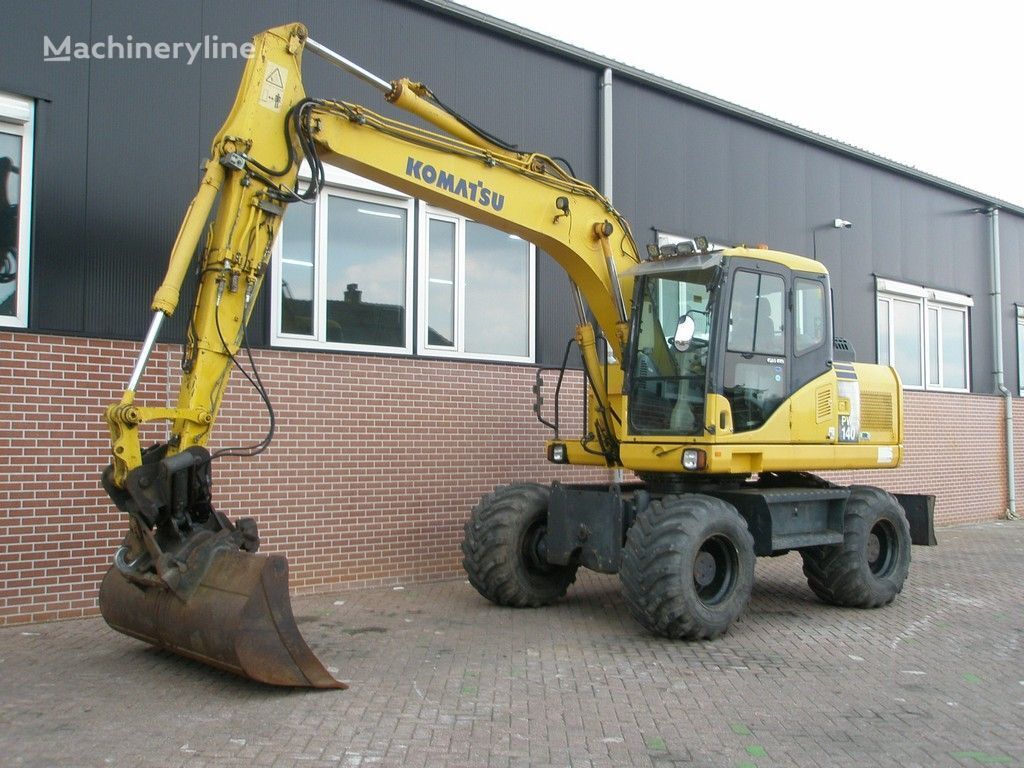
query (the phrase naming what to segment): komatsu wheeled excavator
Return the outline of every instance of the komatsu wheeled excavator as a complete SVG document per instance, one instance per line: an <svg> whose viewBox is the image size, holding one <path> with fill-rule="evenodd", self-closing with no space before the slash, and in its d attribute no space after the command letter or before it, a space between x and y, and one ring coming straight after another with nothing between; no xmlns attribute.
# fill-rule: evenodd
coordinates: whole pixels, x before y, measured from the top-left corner
<svg viewBox="0 0 1024 768"><path fill-rule="evenodd" d="M756 556L799 550L810 587L825 603L873 608L893 601L907 577L912 539L907 514L930 527L931 498L828 483L812 471L897 467L902 457L902 391L894 368L843 361L833 334L829 276L817 261L762 248L714 248L702 239L639 251L627 224L607 198L547 156L519 151L478 128L441 103L425 85L405 79L387 82L313 41L299 23L257 34L232 110L214 140L200 187L183 220L164 279L152 300L153 319L125 392L106 412L114 459L103 475L103 486L128 520L128 531L100 588L100 610L110 626L132 636L265 683L342 688L303 641L290 610L285 557L257 554L259 538L253 519L233 521L212 504L211 464L231 449L211 452L205 448L245 334L288 204L310 202L323 187L326 162L534 243L566 270L579 322L575 331L587 392L582 434L566 437L537 392L537 416L555 431L545 448L549 462L624 470L605 484L514 484L485 495L466 523L462 552L470 582L485 598L505 606L547 605L564 595L580 566L620 575L626 602L640 625L670 639L711 639L725 632L749 602ZM178 403L172 407L137 404L135 395L164 318L173 314L203 233L208 233L196 263L199 285L189 327ZM388 101L431 127L392 120L357 104L305 96L300 59L311 51L379 89ZM143 449L139 426L154 421L171 422L166 442ZM310 181L299 181L305 163Z"/></svg>

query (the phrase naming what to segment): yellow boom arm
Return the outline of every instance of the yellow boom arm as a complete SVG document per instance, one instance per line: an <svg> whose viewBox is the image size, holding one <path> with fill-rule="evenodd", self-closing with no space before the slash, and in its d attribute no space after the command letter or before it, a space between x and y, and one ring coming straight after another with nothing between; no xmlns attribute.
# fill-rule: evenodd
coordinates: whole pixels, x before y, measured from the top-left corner
<svg viewBox="0 0 1024 768"><path fill-rule="evenodd" d="M549 157L507 149L482 135L437 102L425 86L404 79L388 84L359 69L356 73L384 90L387 100L436 127L433 131L384 117L362 106L344 102L307 99L302 86L301 59L304 48L351 67L355 67L308 38L304 26L295 23L258 34L232 110L212 144L204 178L179 231L165 277L152 302L155 318L132 379L120 402L108 407L106 418L111 431L114 460L113 483L121 488L128 472L142 464L137 425L154 419L173 421L167 455L205 445L258 292L271 260L271 250L288 203L295 201L301 156L332 164L532 242L560 263L581 296L577 337L592 382L603 382L593 329L585 315L583 299L618 357L624 344L632 279L623 274L639 260L628 225L596 188L571 176ZM135 405L135 390L163 317L175 312L181 287L218 195L219 201L202 256L202 271L179 398L176 408L149 408ZM590 421L616 406L622 376L616 369L594 395Z"/></svg>

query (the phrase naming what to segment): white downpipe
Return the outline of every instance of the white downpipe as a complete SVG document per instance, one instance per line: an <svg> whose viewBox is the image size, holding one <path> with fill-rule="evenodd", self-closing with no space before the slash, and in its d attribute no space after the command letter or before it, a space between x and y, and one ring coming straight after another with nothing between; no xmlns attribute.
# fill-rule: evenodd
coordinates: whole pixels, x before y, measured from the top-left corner
<svg viewBox="0 0 1024 768"><path fill-rule="evenodd" d="M990 247L994 333L995 387L1004 399L1004 417L1008 498L1007 518L1017 519L1015 479L1015 465L1013 431L1013 402L1011 392L1006 388L1004 379L1003 338L1002 311L999 212L998 208L992 207L987 210L990 226Z"/></svg>
<svg viewBox="0 0 1024 768"><path fill-rule="evenodd" d="M611 68L606 68L603 73L600 87L601 121L600 130L601 152L600 184L602 193L611 201L613 197L613 76Z"/></svg>
<svg viewBox="0 0 1024 768"><path fill-rule="evenodd" d="M606 68L603 72L600 85L600 140L601 144L600 185L602 193L611 201L613 197L613 76L611 68ZM620 484L624 482L625 476L623 469L611 469L610 474L610 483L615 484Z"/></svg>

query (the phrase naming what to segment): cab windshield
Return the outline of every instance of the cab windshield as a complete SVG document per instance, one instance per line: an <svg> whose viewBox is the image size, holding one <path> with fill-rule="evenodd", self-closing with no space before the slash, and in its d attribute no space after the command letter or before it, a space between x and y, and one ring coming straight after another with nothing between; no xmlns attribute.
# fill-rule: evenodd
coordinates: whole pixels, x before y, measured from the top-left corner
<svg viewBox="0 0 1024 768"><path fill-rule="evenodd" d="M693 270L661 271L640 278L637 326L634 331L633 357L631 370L629 414L631 431L641 434L697 435L702 433L711 323L720 273L718 267ZM677 344L675 337L677 327L686 316L692 319L695 329L689 342Z"/></svg>

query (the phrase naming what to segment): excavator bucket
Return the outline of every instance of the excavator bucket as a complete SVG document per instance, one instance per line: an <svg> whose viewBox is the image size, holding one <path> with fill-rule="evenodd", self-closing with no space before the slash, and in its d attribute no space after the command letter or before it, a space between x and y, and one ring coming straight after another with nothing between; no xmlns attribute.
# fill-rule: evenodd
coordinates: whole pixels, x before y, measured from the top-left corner
<svg viewBox="0 0 1024 768"><path fill-rule="evenodd" d="M210 453L198 446L168 457L166 443L143 451L142 465L130 471L123 488L113 482L113 464L105 470L102 484L119 509L129 514L129 531L101 585L99 597L100 611L110 628L160 647L263 683L286 686L344 689L348 687L329 673L301 637L289 601L287 561L284 556L256 554L260 540L253 519L233 521L212 507Z"/></svg>
<svg viewBox="0 0 1024 768"><path fill-rule="evenodd" d="M198 585L186 600L162 585L142 586L127 579L115 563L105 575L100 589L99 604L102 615L111 628L170 651L263 683L285 686L343 689L348 687L333 677L306 644L295 622L289 601L287 560L282 556L224 550L216 553Z"/></svg>

